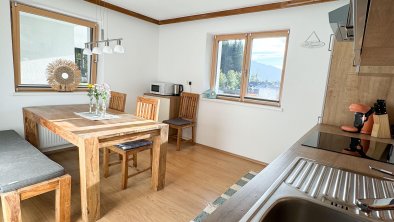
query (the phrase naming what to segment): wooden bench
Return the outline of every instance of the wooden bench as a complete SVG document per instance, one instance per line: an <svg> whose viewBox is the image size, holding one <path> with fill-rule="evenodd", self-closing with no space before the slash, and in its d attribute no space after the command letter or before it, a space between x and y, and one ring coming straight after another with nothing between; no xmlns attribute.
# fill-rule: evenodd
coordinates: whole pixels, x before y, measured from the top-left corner
<svg viewBox="0 0 394 222"><path fill-rule="evenodd" d="M17 222L22 221L20 201L54 190L56 191L56 222L70 222L71 177L64 172L64 168L51 160L17 134L16 131L8 130L6 131L0 131L0 191L3 215L3 222Z"/></svg>

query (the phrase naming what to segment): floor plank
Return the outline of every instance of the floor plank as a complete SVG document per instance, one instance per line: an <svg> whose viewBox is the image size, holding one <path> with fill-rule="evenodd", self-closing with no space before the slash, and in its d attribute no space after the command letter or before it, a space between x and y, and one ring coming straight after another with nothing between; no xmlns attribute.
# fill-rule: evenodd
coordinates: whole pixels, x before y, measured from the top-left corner
<svg viewBox="0 0 394 222"><path fill-rule="evenodd" d="M150 189L150 173L146 172L130 179L128 183L128 189L121 191L120 186L120 165L110 167L110 176L106 178L101 177L101 183L102 217L99 221L145 221L190 221L210 202L214 200L242 176L251 170L259 172L264 166L236 157L197 145L185 145L181 151L175 151L175 145L169 143L167 162L166 186L164 190L156 192ZM50 158L61 164L72 177L72 207L71 214L72 221L81 221L79 182L78 153L75 149L48 155ZM22 202L22 216L24 221L42 222L55 220L55 196L52 192ZM148 166L149 150L139 154L138 163L140 170ZM129 174L136 172L130 169ZM112 158L117 158L117 155L112 155Z"/></svg>

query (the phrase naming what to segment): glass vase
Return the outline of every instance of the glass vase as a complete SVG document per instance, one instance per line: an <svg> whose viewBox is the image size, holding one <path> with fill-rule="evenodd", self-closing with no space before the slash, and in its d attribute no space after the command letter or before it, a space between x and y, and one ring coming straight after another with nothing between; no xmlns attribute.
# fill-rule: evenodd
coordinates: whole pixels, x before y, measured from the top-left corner
<svg viewBox="0 0 394 222"><path fill-rule="evenodd" d="M89 107L89 114L92 114L93 112L94 103L93 102L93 98L90 98Z"/></svg>
<svg viewBox="0 0 394 222"><path fill-rule="evenodd" d="M100 108L99 101L100 100L96 99L95 110L95 115L98 116L100 115Z"/></svg>
<svg viewBox="0 0 394 222"><path fill-rule="evenodd" d="M104 118L105 118L107 109L106 101L104 99L102 102L102 108L101 117Z"/></svg>

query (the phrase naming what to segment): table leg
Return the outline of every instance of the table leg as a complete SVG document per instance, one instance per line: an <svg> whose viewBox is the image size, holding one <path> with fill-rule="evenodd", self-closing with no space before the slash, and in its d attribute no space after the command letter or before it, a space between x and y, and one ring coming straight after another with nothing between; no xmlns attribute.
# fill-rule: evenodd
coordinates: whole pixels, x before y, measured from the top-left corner
<svg viewBox="0 0 394 222"><path fill-rule="evenodd" d="M166 162L167 149L168 133L168 126L162 128L159 136L155 136L153 139L153 145L152 152L153 150L152 161L152 175L151 182L152 188L156 191L163 189L165 185Z"/></svg>
<svg viewBox="0 0 394 222"><path fill-rule="evenodd" d="M24 112L23 114L24 124L24 129L25 139L31 144L36 147L39 147L39 140L38 131L38 127L37 123L33 119L29 118L28 114Z"/></svg>
<svg viewBox="0 0 394 222"><path fill-rule="evenodd" d="M80 177L81 199L81 203L82 217L83 221L88 222L95 221L100 218L100 185L99 162L99 144L97 138L92 138L90 139L86 139L81 141L79 145L79 157Z"/></svg>

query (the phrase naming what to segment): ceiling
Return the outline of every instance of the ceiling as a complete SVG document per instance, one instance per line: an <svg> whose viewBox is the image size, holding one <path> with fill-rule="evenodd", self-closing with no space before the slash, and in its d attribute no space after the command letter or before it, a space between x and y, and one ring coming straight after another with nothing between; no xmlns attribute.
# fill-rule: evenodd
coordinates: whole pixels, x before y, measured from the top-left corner
<svg viewBox="0 0 394 222"><path fill-rule="evenodd" d="M231 9L241 8L246 7L266 4L276 2L282 2L286 0L104 0L107 2L121 7L144 15L153 18L157 20L162 20L198 14L213 12Z"/></svg>

